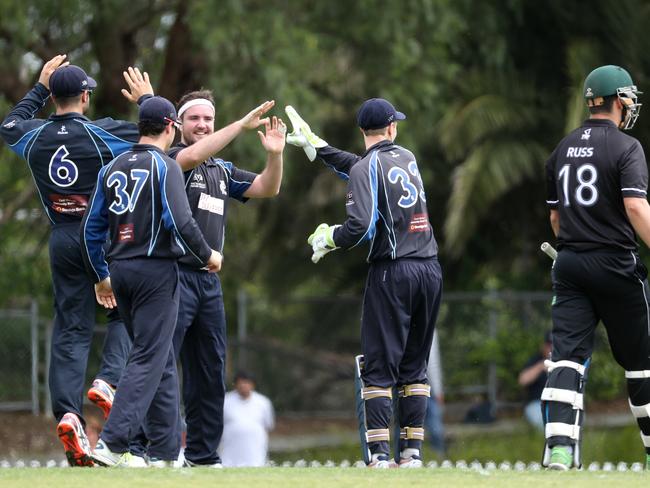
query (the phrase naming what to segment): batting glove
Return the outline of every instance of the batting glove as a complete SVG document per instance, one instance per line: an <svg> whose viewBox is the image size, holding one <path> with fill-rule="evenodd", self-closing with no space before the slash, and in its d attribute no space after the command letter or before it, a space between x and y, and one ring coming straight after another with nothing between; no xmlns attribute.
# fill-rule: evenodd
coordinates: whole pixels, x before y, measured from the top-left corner
<svg viewBox="0 0 650 488"><path fill-rule="evenodd" d="M286 106L285 111L292 125L293 130L286 138L286 143L303 148L309 160L314 161L316 157L317 148L321 148L327 146L327 142L322 139L312 132L308 124L303 120L292 106Z"/></svg>
<svg viewBox="0 0 650 488"><path fill-rule="evenodd" d="M322 257L331 251L337 249L333 239L334 230L340 225L329 226L328 224L322 223L316 229L309 237L307 241L312 247L313 253L311 258L313 263L317 263Z"/></svg>

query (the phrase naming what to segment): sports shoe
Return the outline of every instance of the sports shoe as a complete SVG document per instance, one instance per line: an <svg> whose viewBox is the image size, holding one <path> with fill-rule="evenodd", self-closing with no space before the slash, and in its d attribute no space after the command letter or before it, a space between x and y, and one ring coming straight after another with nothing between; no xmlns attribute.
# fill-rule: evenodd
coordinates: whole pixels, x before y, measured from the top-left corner
<svg viewBox="0 0 650 488"><path fill-rule="evenodd" d="M185 459L183 463L183 467L203 468L222 469L223 467L222 463L220 462L211 463L205 464L199 464L191 461L187 459Z"/></svg>
<svg viewBox="0 0 650 488"><path fill-rule="evenodd" d="M107 419L111 410L115 394L115 389L105 381L100 379L95 379L91 387L87 392L87 396L90 401L102 409L104 415L104 419Z"/></svg>
<svg viewBox="0 0 650 488"><path fill-rule="evenodd" d="M548 470L556 470L565 471L569 470L572 466L573 461L573 457L569 446L554 446L551 451L550 462L549 460Z"/></svg>
<svg viewBox="0 0 650 488"><path fill-rule="evenodd" d="M153 468L162 468L175 467L175 461L170 460L166 460L160 459L156 457L149 457L149 466Z"/></svg>
<svg viewBox="0 0 650 488"><path fill-rule="evenodd" d="M391 468L391 461L389 455L373 455L372 460L367 466L372 469L387 469Z"/></svg>
<svg viewBox="0 0 650 488"><path fill-rule="evenodd" d="M414 455L407 458L400 458L399 464L399 468L409 469L410 468L419 468L423 467L423 463L420 456Z"/></svg>
<svg viewBox="0 0 650 488"><path fill-rule="evenodd" d="M135 460L132 458L138 458L143 461L143 459L133 455L129 452L119 453L112 452L100 437L92 453L92 459L99 465L107 467L145 467L147 466L142 466L141 461Z"/></svg>
<svg viewBox="0 0 650 488"><path fill-rule="evenodd" d="M70 466L87 466L92 467L94 464L91 455L91 451L90 444L77 415L73 413L66 413L57 426L57 433L64 446L66 456Z"/></svg>

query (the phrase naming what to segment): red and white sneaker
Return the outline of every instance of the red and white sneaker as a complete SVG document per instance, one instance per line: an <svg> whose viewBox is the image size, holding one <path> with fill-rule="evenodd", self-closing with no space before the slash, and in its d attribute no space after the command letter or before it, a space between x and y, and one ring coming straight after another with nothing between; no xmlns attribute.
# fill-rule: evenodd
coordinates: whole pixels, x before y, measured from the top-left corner
<svg viewBox="0 0 650 488"><path fill-rule="evenodd" d="M105 381L100 379L95 379L91 387L87 392L87 396L90 401L102 409L104 415L104 419L107 419L111 410L115 394L115 389Z"/></svg>
<svg viewBox="0 0 650 488"><path fill-rule="evenodd" d="M91 453L90 444L77 415L73 413L66 413L57 426L57 433L64 446L66 457L70 466L86 466L90 467L95 466L90 455Z"/></svg>

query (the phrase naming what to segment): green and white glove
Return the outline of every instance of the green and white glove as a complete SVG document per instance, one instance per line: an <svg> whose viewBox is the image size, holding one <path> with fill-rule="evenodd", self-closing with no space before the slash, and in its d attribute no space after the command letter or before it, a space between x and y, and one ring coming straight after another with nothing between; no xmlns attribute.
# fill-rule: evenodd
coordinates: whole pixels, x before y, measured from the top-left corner
<svg viewBox="0 0 650 488"><path fill-rule="evenodd" d="M300 116L292 106L286 106L285 111L292 125L293 131L286 136L286 143L303 148L309 160L314 161L316 157L316 149L328 146L327 142L323 140L311 131L309 126Z"/></svg>
<svg viewBox="0 0 650 488"><path fill-rule="evenodd" d="M313 254L311 259L313 263L317 263L322 257L331 251L337 249L333 239L334 230L340 225L335 225L331 226L322 222L309 237L307 243L312 246Z"/></svg>

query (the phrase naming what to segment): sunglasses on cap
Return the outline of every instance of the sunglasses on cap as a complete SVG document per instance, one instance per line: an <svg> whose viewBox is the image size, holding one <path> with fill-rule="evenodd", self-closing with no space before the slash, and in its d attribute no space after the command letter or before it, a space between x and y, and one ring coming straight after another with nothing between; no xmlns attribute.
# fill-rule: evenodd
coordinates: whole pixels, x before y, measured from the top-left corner
<svg viewBox="0 0 650 488"><path fill-rule="evenodd" d="M180 130L181 128L181 122L177 120L172 119L168 117L164 117L165 122L170 123L176 128L174 129Z"/></svg>

